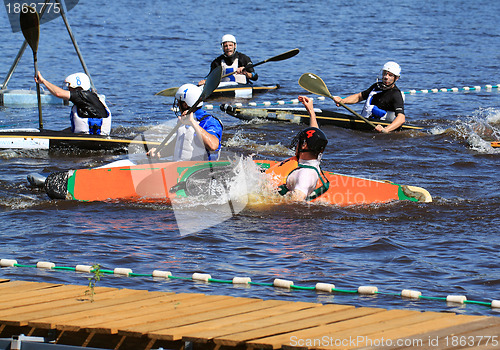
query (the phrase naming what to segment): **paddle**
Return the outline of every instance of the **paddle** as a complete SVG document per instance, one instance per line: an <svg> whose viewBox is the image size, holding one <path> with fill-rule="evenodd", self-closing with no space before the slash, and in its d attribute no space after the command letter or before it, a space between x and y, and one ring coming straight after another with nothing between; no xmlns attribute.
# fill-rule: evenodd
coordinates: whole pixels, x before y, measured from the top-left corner
<svg viewBox="0 0 500 350"><path fill-rule="evenodd" d="M196 109L198 104L209 96L216 88L219 85L222 73L222 67L218 66L209 74L207 78L201 94L197 101L193 105L187 112L186 115L188 115ZM158 154L165 146L165 145L182 124L180 120L175 127L171 131L158 147L156 151Z"/></svg>
<svg viewBox="0 0 500 350"><path fill-rule="evenodd" d="M40 30L39 29L39 16L35 8L28 6L24 4L22 10L20 14L20 26L23 34L26 40L30 46L33 52L34 64L35 76L37 76L38 69L37 64L37 54ZM40 86L38 82L36 84L37 90L37 94L39 117L39 129L43 130L43 125L41 103Z"/></svg>
<svg viewBox="0 0 500 350"><path fill-rule="evenodd" d="M258 66L267 62L280 61L288 59L298 54L300 50L296 48L280 54L275 56L259 62L255 64L250 64L245 67L247 69ZM172 87L174 88L168 88L161 91L155 94L156 95L167 96L175 96L175 94L178 88L176 87ZM222 76L221 79L227 77L236 73L236 71L233 71Z"/></svg>
<svg viewBox="0 0 500 350"><path fill-rule="evenodd" d="M303 73L298 82L301 87L310 92L316 94L326 97L330 98L334 100L333 96L332 96L323 80L318 76L312 73ZM377 127L373 123L350 108L346 106L343 102L340 101L339 104L343 107L362 120L374 128Z"/></svg>

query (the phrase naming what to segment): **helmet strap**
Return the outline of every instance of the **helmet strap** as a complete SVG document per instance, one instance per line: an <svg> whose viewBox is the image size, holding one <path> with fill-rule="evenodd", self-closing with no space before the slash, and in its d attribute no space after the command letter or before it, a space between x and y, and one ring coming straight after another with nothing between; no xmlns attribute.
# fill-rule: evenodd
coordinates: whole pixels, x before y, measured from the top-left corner
<svg viewBox="0 0 500 350"><path fill-rule="evenodd" d="M174 99L173 105L172 109L173 109L176 116L176 117L180 117L185 110L188 110L183 108L183 104L181 100L177 99Z"/></svg>
<svg viewBox="0 0 500 350"><path fill-rule="evenodd" d="M388 85L384 84L383 81L383 72L381 72L382 77L382 81L378 80L381 78L377 77L377 81L376 81L379 88L383 90L387 90L393 88L396 82L399 78L400 77L395 75L394 81L392 84Z"/></svg>

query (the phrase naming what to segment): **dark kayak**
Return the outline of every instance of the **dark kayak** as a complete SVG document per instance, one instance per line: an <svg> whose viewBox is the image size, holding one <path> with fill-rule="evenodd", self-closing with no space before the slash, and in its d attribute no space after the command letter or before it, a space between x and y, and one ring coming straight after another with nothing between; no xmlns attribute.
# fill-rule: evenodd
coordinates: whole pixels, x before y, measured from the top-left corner
<svg viewBox="0 0 500 350"><path fill-rule="evenodd" d="M268 108L251 108L235 107L227 104L223 104L219 108L228 114L241 120L264 119L275 121L309 124L309 116L305 108L288 108L284 107ZM316 117L319 125L333 125L339 127L364 131L371 131L374 129L361 119L355 116L316 108ZM422 130L425 127L408 124L403 124L400 129ZM371 120L370 121L377 125L388 126L390 122Z"/></svg>

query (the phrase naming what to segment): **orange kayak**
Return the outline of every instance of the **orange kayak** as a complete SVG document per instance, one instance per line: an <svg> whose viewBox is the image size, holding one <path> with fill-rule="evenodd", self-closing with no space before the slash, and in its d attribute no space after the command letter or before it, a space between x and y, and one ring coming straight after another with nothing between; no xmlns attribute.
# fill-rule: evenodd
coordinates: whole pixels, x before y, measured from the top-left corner
<svg viewBox="0 0 500 350"><path fill-rule="evenodd" d="M500 141L495 141L497 142L491 142L491 146L495 148L500 148Z"/></svg>
<svg viewBox="0 0 500 350"><path fill-rule="evenodd" d="M118 167L73 170L62 172L52 173L47 178L44 186L47 193L51 198L90 201L122 200L131 201L157 201L169 203L176 198L186 198L200 196L205 196L207 191L214 186L214 182L226 186L223 182L234 176L235 165L228 161L185 161L183 162L167 162ZM419 187L396 184L389 181L383 181L350 176L324 171L325 175L330 183L328 191L312 201L342 206L378 203L385 203L393 201L404 200L419 202L431 202L432 198L428 191ZM262 173L268 174L266 180L277 186L285 180L290 170L280 166L280 162L265 160L253 160L258 168L257 174Z"/></svg>

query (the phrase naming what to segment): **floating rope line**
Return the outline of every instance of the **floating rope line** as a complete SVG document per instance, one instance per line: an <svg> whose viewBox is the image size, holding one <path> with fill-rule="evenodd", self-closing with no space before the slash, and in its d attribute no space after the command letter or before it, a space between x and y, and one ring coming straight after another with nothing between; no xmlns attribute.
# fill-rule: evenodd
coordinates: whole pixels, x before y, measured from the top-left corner
<svg viewBox="0 0 500 350"><path fill-rule="evenodd" d="M500 84L492 85L488 84L483 87L479 86L468 87L467 86L460 88L455 87L451 88L443 88L423 89L419 90L413 89L408 91L404 91L403 94L408 94L412 95L417 94L436 93L441 92L448 92L471 91L480 91L484 88L486 91L490 91L493 89L500 89ZM253 102L249 102L246 106L255 107L262 107L284 105L290 105L288 104L297 105L300 103L298 99L293 99L289 101L279 100L275 102L266 101L259 103ZM216 108L215 105L208 104L204 107L209 110ZM241 103L234 103L233 106L237 108L241 108L245 106ZM325 97L319 96L316 100L325 100Z"/></svg>
<svg viewBox="0 0 500 350"><path fill-rule="evenodd" d="M268 106L281 105L287 105L291 104L293 105L297 105L301 102L297 99L291 99L293 100L285 101L283 100L279 100L275 102L266 101L259 103L253 102L249 102L247 106L254 107ZM233 107L240 108L245 106L241 103L235 103L234 102ZM214 109L214 105L213 105L207 104L209 105L205 105L205 109ZM325 100L325 97L321 96L320 96L316 98L318 99L316 100ZM314 100L314 99L315 98L311 97L310 98Z"/></svg>
<svg viewBox="0 0 500 350"><path fill-rule="evenodd" d="M500 308L500 300L493 300L490 302L467 300L466 296L462 295L449 295L445 297L438 297L424 296L420 291L405 289L399 293L389 292L379 292L377 286L361 286L356 289L337 289L334 284L324 283L318 283L314 286L301 286L295 285L293 281L275 278L273 283L268 283L252 282L250 277L235 277L231 280L213 279L210 274L200 273L195 273L190 277L173 276L170 271L155 270L150 274L142 274L134 273L130 268L116 268L112 270L104 269L99 269L99 273L133 277L146 277L195 281L200 281L208 283L234 284L239 285L243 284L267 287L274 287L292 290L304 290L334 293L350 294L371 295L379 295L395 296L410 300L432 300L445 301L449 303L460 304L473 304L491 307L492 308ZM32 268L73 271L77 272L92 273L96 271L92 266L86 265L76 265L76 267L65 267L57 266L51 262L38 262L34 265L28 265L18 264L16 260L10 259L0 259L0 267L11 267Z"/></svg>
<svg viewBox="0 0 500 350"><path fill-rule="evenodd" d="M483 87L479 86L475 86L471 87L465 86L466 87L459 88L455 87L451 88L438 88L440 89L435 88L431 89L415 90L411 90L403 92L405 94L429 93L446 92L472 91L481 91ZM499 89L499 84L495 85L492 85L488 84L484 86L485 90L490 91L493 89Z"/></svg>

